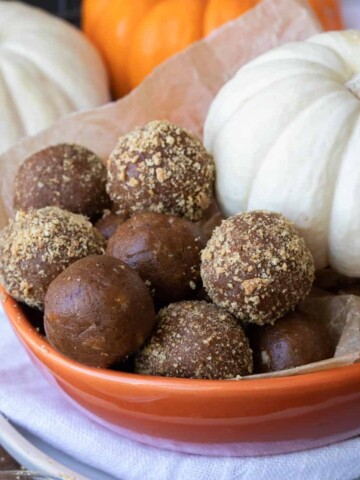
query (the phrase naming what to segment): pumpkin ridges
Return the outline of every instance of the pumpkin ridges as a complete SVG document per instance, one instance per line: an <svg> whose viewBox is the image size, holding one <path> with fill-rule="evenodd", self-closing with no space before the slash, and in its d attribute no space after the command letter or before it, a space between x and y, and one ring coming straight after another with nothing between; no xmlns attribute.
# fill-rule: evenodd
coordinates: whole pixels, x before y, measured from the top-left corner
<svg viewBox="0 0 360 480"><path fill-rule="evenodd" d="M32 65L36 66L46 78L50 78L55 85L69 98L73 109L83 109L89 107L89 101L92 97L99 98L101 93L101 99L97 101L97 105L108 101L107 75L99 57L95 59L89 55L87 50L88 46L86 43L81 46L76 45L70 55L66 48L59 48L58 45L62 45L64 41L64 35L61 35L55 30L48 35L48 43L44 44L41 39L36 33L24 31L20 40L14 39L5 42L1 49L5 54L7 50L10 55L18 56L28 61ZM77 80L85 75L84 66L85 61L91 62L92 68L99 73L88 83L82 83ZM67 69L62 68L65 61L71 67ZM103 75L100 74L99 67L103 68ZM83 60L78 62L76 55ZM96 83L96 89L93 88ZM68 39L72 38L68 35ZM52 55L48 55L50 51Z"/></svg>
<svg viewBox="0 0 360 480"><path fill-rule="evenodd" d="M14 143L20 138L26 134L25 127L23 123L17 103L15 101L14 95L11 88L8 83L0 65L0 95L2 90L4 94L1 99L2 107L2 120L0 123L0 138L3 134L12 143ZM12 139L8 137L12 135Z"/></svg>
<svg viewBox="0 0 360 480"><path fill-rule="evenodd" d="M202 18L208 0L163 0L154 7L142 21L139 25L133 39L130 51L128 70L132 87L138 85L149 72L157 65L161 63L170 56L180 51L195 41L202 37Z"/></svg>
<svg viewBox="0 0 360 480"><path fill-rule="evenodd" d="M36 65L31 63L26 57L22 56L15 57L12 53L8 60L3 55L1 65L2 75L7 94L10 95L15 114L23 134L31 135L35 133L40 129L44 128L62 115L66 114L72 111L76 108L74 102L70 103L68 98L62 98L56 83L49 81L47 75L42 72ZM56 97L56 101L47 102L48 98L52 99ZM21 97L15 93L22 91ZM41 89L37 88L39 84L43 87ZM23 108L24 103L28 108ZM61 97L64 101L59 101Z"/></svg>
<svg viewBox="0 0 360 480"><path fill-rule="evenodd" d="M262 0L210 0L204 18L204 35L208 35L212 31L227 22L236 18L245 13Z"/></svg>
<svg viewBox="0 0 360 480"><path fill-rule="evenodd" d="M344 28L339 2L338 0L308 0L311 6L315 12L319 19L323 25L327 30L340 30Z"/></svg>
<svg viewBox="0 0 360 480"><path fill-rule="evenodd" d="M329 256L330 264L338 271L350 277L358 277L360 269L359 235L360 227L360 221L358 197L359 189L359 176L360 170L359 166L358 153L360 150L360 114L354 125L347 144L347 148L343 155L341 167L338 171L331 209L328 234L329 242ZM344 256L344 249L350 254Z"/></svg>
<svg viewBox="0 0 360 480"><path fill-rule="evenodd" d="M330 78L307 73L301 73L282 78L257 91L245 103L239 105L237 111L224 123L220 125L210 150L214 157L216 163L220 158L220 164L217 164L218 170L217 182L221 192L226 188L226 198L225 205L220 198L220 205L226 215L231 215L244 210L250 210L254 207L249 204L252 190L257 176L268 155L285 134L289 131L302 115L304 115L326 96L334 94L333 88L336 83ZM296 82L301 82L305 86L295 96L293 95L287 100L283 95L280 103L276 101L276 90L283 92L294 90ZM253 117L249 117L249 107L254 112L258 98L268 106L267 110L270 120L259 113ZM248 154L247 145L253 151L254 138L259 140L256 150L248 162ZM235 179L235 192L230 186ZM237 167L229 169L227 165L231 163ZM271 99L272 103L268 103L265 94ZM226 205L231 200L231 211ZM231 141L232 137L237 139L235 145ZM236 208L233 200L236 196ZM237 172L241 172L240 179ZM303 98L306 99L303 105ZM284 187L288 184L284 182ZM261 208L266 208L263 204Z"/></svg>
<svg viewBox="0 0 360 480"><path fill-rule="evenodd" d="M109 69L112 81L112 88L116 96L121 96L133 88L129 78L127 65L130 52L130 47L137 28L142 19L146 18L147 14L159 0L138 0L134 1L122 0L113 1L103 0L101 4L103 7L101 14L97 15L92 10L92 5L97 0L85 0L83 4L83 23L85 31L92 39L99 49ZM96 22L96 28L92 28L93 23Z"/></svg>
<svg viewBox="0 0 360 480"><path fill-rule="evenodd" d="M111 5L112 1L110 0L85 0L82 2L81 17L81 26L84 31L88 37L92 40L96 40L96 28L98 21L101 16Z"/></svg>
<svg viewBox="0 0 360 480"><path fill-rule="evenodd" d="M194 41L198 40L226 22L238 17L264 0L83 0L83 28L86 33L98 47L105 59L112 78L113 88L117 96L127 93L135 86L139 84L151 70L170 56L180 51ZM308 0L327 29L342 28L342 21L338 0ZM171 21L172 16L174 28L170 35L166 35L167 24ZM117 24L127 25L122 32L117 29ZM149 51L152 45L154 49L153 53ZM169 36L173 37L170 42Z"/></svg>
<svg viewBox="0 0 360 480"><path fill-rule="evenodd" d="M78 97L71 99L69 92L65 89L63 84L59 82L56 75L51 75L52 72L50 68L45 68L39 61L38 57L35 55L29 57L23 52L17 49L16 50L16 46L7 47L13 59L19 58L22 62L28 63L28 67L35 68L44 79L51 78L52 83L55 85L58 91L64 100L63 104L67 107L59 109L59 115L64 114L70 112L74 110L74 108L79 109L83 106L78 101ZM58 101L58 98L53 98L52 101Z"/></svg>
<svg viewBox="0 0 360 480"><path fill-rule="evenodd" d="M286 217L295 222L313 254L317 270L324 268L328 265L328 233L329 229L333 195L344 149L344 144L350 136L358 113L355 102L351 102L345 91L339 87L339 90L323 96L308 109L301 113L293 124L285 130L274 146L268 153L262 166L258 173L249 198L248 204L250 209L257 208L266 201L269 209L283 213ZM311 128L308 132L307 141L302 144L301 156L296 140L300 132L308 131L302 128L311 122ZM271 183L268 178L277 179ZM273 170L275 162L277 170Z"/></svg>
<svg viewBox="0 0 360 480"><path fill-rule="evenodd" d="M61 116L79 108L86 109L105 103L109 100L106 71L98 53L88 40L79 30L60 19L53 17L42 10L16 2L0 2L1 47L0 52L0 70L5 77L0 83L0 96L2 100L0 143L0 151L4 151L25 134L34 134L47 127Z"/></svg>
<svg viewBox="0 0 360 480"><path fill-rule="evenodd" d="M246 102L253 97L262 94L263 91L287 79L290 80L301 75L307 74L320 75L320 69L321 67L324 80L327 75L339 75L339 72L334 72L325 65L298 60L293 66L287 68L287 60L270 60L264 63L256 64L257 59L245 67L240 77L235 77L218 92L216 99L212 104L209 110L204 129L204 143L207 149L211 151L216 140L216 132L232 119L237 110ZM230 102L226 101L232 94L235 87L238 93L237 98ZM261 82L256 78L261 77ZM270 51L267 56L271 55Z"/></svg>

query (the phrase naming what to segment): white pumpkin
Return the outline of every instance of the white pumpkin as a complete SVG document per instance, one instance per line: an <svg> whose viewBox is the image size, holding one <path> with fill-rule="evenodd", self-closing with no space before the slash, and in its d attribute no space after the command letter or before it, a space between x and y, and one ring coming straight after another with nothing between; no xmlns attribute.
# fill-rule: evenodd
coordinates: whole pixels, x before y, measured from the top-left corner
<svg viewBox="0 0 360 480"><path fill-rule="evenodd" d="M73 111L93 107L109 101L108 83L105 69L97 52L79 31L66 23L40 10L16 2L0 1L0 153L8 148L21 137L35 133L48 126L61 116Z"/></svg>
<svg viewBox="0 0 360 480"><path fill-rule="evenodd" d="M343 274L360 277L360 31L323 33L306 41L288 44L264 54L242 68L222 89L212 103L205 125L205 145L214 156L217 167L217 193L220 204L226 216L245 210L264 209L280 212L296 223L304 236L314 256L317 268L323 268L329 264Z"/></svg>

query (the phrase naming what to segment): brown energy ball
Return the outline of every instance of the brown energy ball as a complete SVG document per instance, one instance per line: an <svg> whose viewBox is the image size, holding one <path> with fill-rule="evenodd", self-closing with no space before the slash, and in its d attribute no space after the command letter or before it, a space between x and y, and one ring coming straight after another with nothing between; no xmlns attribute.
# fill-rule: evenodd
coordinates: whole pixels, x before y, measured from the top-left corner
<svg viewBox="0 0 360 480"><path fill-rule="evenodd" d="M255 211L239 214L224 221L217 227L202 254L201 274L205 288L213 302L243 320L259 324L272 323L294 308L310 291L314 278L314 264L312 256L303 239L298 233L293 224L279 214L263 211Z"/></svg>
<svg viewBox="0 0 360 480"><path fill-rule="evenodd" d="M107 240L114 234L118 226L124 222L128 217L126 214L118 215L113 213L109 210L105 210L103 217L99 220L94 225L103 236Z"/></svg>
<svg viewBox="0 0 360 480"><path fill-rule="evenodd" d="M114 235L110 238L107 246L106 253L120 259L136 270L148 286L153 294L156 306L163 306L172 302L194 297L195 291L201 284L200 273L200 253L205 244L205 240L202 231L198 225L182 218L156 213L147 212L136 214L118 227Z"/></svg>
<svg viewBox="0 0 360 480"><path fill-rule="evenodd" d="M247 331L254 356L254 373L264 373L278 371L292 368L327 359L332 358L335 352L335 343L329 330L324 323L302 312L295 311L280 319L273 325L259 326L252 325Z"/></svg>
<svg viewBox="0 0 360 480"><path fill-rule="evenodd" d="M15 219L0 233L0 282L9 293L16 299L33 307L42 308L46 291L51 281L60 273L72 263L81 258L93 254L101 254L104 250L104 241L102 237L86 218L55 207L46 207L38 210L22 211L17 213Z"/></svg>
<svg viewBox="0 0 360 480"><path fill-rule="evenodd" d="M228 379L240 376L251 374L253 366L252 355L248 341L241 326L230 314L212 304L196 301L185 301L172 304L160 311L157 317L157 329L145 346L138 354L135 360L135 371L142 374L173 377L211 379Z"/></svg>
<svg viewBox="0 0 360 480"><path fill-rule="evenodd" d="M199 221L197 223L203 231L206 238L208 240L210 239L215 228L221 224L224 219L224 217L219 207L215 201L213 201L209 208L204 213L203 218Z"/></svg>
<svg viewBox="0 0 360 480"><path fill-rule="evenodd" d="M38 209L48 206L56 206L74 213L80 213L91 218L97 217L108 206L110 201L106 191L106 169L99 157L85 147L73 144L59 144L44 149L27 158L20 167L15 178L14 189L14 206L16 210Z"/></svg>
<svg viewBox="0 0 360 480"><path fill-rule="evenodd" d="M181 216L193 221L199 220L212 201L215 176L215 169L213 160L200 141L189 131L165 121L154 121L141 128L136 129L119 139L117 146L110 156L108 163L108 177L107 190L119 213L143 211L151 211Z"/></svg>
<svg viewBox="0 0 360 480"><path fill-rule="evenodd" d="M45 298L45 328L48 340L55 348L68 357L86 365L104 368L122 360L139 349L151 332L155 322L155 313L152 298L147 288L137 273L122 262L112 257L96 255L81 259L70 266L51 283Z"/></svg>

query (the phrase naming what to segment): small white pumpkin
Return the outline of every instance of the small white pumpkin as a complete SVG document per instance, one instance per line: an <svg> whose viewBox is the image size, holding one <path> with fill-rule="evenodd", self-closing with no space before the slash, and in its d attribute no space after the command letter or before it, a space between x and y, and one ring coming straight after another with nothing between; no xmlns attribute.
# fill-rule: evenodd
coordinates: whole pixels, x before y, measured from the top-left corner
<svg viewBox="0 0 360 480"><path fill-rule="evenodd" d="M94 48L77 29L41 10L15 2L0 1L0 153L8 148L23 136L35 133L48 126L60 117L72 111L94 107L107 102L109 98L107 75L99 55Z"/></svg>
<svg viewBox="0 0 360 480"><path fill-rule="evenodd" d="M205 125L205 145L214 156L217 167L217 192L219 203L227 216L244 210L265 209L280 212L296 223L306 240L314 256L317 268L322 268L329 264L343 274L360 277L360 31L323 33L306 41L288 44L264 54L242 68L222 89L212 103Z"/></svg>

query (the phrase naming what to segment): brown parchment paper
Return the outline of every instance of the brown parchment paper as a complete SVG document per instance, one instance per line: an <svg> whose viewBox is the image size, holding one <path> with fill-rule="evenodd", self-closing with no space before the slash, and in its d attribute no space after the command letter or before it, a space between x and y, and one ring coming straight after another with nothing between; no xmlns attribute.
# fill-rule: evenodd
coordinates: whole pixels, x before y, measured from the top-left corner
<svg viewBox="0 0 360 480"><path fill-rule="evenodd" d="M205 39L193 45L183 52L173 57L155 70L141 85L125 98L98 108L66 117L48 129L32 137L28 137L0 156L0 228L4 227L12 213L12 184L17 168L25 158L44 147L61 142L75 142L86 146L105 159L113 148L119 136L153 119L166 119L186 127L200 135L210 103L220 88L243 65L261 53L289 41L303 40L321 31L321 27L310 9L306 0L263 0L253 9L238 19L227 24ZM329 325L337 343L336 358L307 366L263 376L277 376L292 375L346 365L359 361L360 343L360 297L352 295L333 295L318 287L301 306L303 310L312 312L315 316ZM222 219L219 211L214 206L202 223L209 232Z"/></svg>

